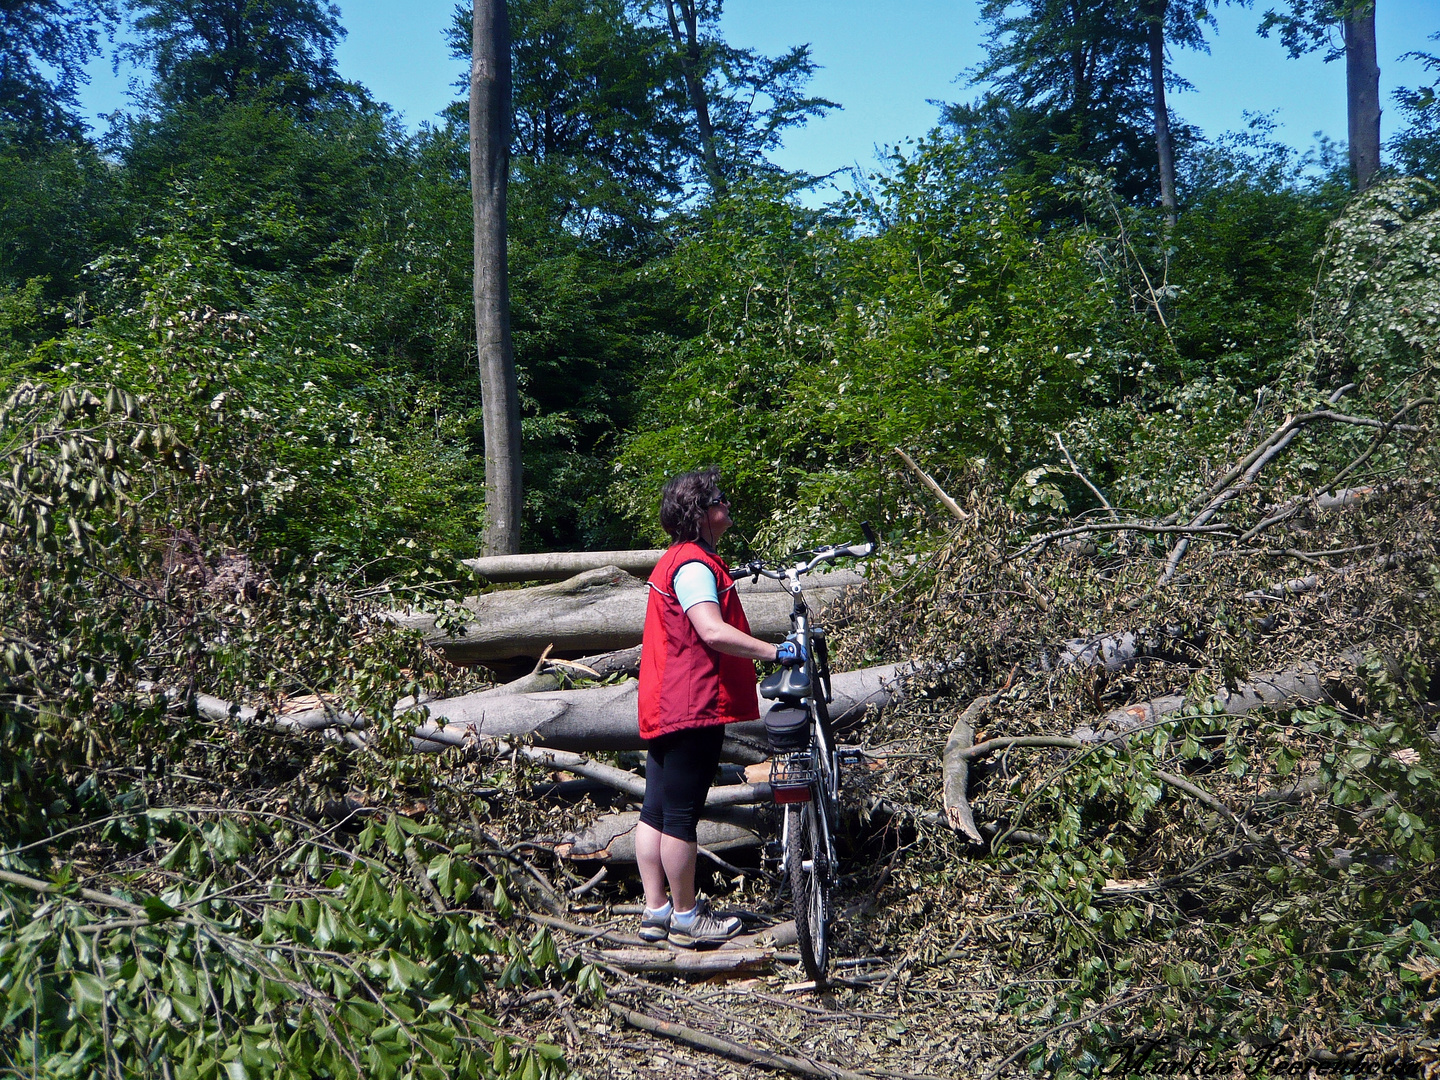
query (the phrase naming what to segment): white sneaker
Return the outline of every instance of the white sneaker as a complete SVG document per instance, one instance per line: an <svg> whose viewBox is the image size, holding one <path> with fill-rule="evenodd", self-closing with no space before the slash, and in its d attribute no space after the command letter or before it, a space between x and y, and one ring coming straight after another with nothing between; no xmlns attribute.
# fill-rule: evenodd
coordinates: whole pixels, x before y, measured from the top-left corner
<svg viewBox="0 0 1440 1080"><path fill-rule="evenodd" d="M684 914L671 912L668 927L670 944L687 949L699 945L723 943L739 934L744 924L738 917L721 917L711 913L708 899L698 899L694 911Z"/></svg>

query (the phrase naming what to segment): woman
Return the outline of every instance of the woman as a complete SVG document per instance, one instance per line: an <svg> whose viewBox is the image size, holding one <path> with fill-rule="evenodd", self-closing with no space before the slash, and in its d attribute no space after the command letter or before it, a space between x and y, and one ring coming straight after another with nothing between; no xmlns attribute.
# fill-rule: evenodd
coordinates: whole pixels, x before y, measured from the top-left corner
<svg viewBox="0 0 1440 1080"><path fill-rule="evenodd" d="M663 488L659 518L673 542L651 574L639 679L639 725L647 745L646 792L637 833L637 858L646 896L639 936L648 941L668 940L680 947L722 942L740 932L741 920L716 916L695 896L696 826L719 761L725 723L758 719L755 660L797 662L799 649L791 641L775 646L752 636L728 569L716 552L717 541L732 526L728 500L718 486L718 470L713 468L674 476Z"/></svg>

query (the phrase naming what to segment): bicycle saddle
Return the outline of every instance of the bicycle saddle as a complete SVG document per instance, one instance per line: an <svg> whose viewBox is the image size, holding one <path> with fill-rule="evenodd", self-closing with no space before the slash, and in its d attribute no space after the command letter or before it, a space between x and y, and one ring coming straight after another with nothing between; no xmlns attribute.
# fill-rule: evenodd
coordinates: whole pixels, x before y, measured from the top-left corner
<svg viewBox="0 0 1440 1080"><path fill-rule="evenodd" d="M768 700L799 700L810 696L811 690L810 680L803 666L784 667L768 676L759 684L759 696Z"/></svg>

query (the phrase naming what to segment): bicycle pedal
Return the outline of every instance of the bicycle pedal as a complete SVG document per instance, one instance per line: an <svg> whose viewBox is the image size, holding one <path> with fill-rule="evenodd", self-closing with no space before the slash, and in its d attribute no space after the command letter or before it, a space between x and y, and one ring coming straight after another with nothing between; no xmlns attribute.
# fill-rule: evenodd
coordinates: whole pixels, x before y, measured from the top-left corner
<svg viewBox="0 0 1440 1080"><path fill-rule="evenodd" d="M842 748L837 751L837 760L839 765L846 766L861 765L865 760L865 755L863 751L855 748Z"/></svg>

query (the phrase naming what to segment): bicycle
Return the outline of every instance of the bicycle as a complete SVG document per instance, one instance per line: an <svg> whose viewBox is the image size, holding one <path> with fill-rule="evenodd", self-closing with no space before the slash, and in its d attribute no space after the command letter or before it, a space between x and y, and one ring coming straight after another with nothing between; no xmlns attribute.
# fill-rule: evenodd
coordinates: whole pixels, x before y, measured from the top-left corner
<svg viewBox="0 0 1440 1080"><path fill-rule="evenodd" d="M768 566L759 560L749 563L744 572L755 580L762 576L778 581L792 595L791 638L803 644L805 664L781 669L760 682L760 696L776 702L764 720L773 755L769 782L775 802L784 808L780 846L780 874L789 880L802 965L817 987L824 987L829 961L829 894L839 876L832 831L838 818L840 765L858 762L859 752L838 747L827 707L832 699L827 641L824 629L812 623L799 579L819 567L847 557L866 558L876 550L878 543L868 522L862 524L865 543L833 545L806 552L810 557L789 565Z"/></svg>

